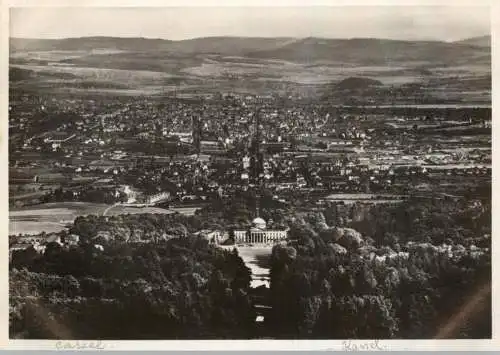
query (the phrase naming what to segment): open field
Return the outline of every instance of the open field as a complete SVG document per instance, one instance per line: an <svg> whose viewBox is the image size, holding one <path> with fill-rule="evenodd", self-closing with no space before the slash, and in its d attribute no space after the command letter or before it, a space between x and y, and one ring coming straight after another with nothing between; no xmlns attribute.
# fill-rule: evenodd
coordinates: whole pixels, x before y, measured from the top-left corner
<svg viewBox="0 0 500 355"><path fill-rule="evenodd" d="M35 235L43 232L48 233L55 233L60 232L67 228L65 223L46 221L36 220L38 221L31 221L14 219L10 219L9 224L9 235L15 235L22 234L31 235Z"/></svg>
<svg viewBox="0 0 500 355"><path fill-rule="evenodd" d="M90 51L84 50L58 50L36 51L20 51L10 54L11 58L19 61L24 60L30 60L45 61L54 62L61 61L69 59L85 57L91 55L121 54L126 52L121 50L111 49L95 49Z"/></svg>
<svg viewBox="0 0 500 355"><path fill-rule="evenodd" d="M67 203L51 203L39 205L21 209L14 209L9 211L9 234L37 234L43 232L49 233L63 231L66 227L66 225L72 223L76 217L91 214L101 214L107 205L74 202Z"/></svg>
<svg viewBox="0 0 500 355"><path fill-rule="evenodd" d="M257 59L254 63L248 64L243 58L240 63L236 57L227 63L223 57L217 60L206 58L202 58L196 62L184 63L182 67L173 65L174 61L182 64L183 58L169 58L169 65L165 64L165 59L160 57L156 58L129 58L130 65L119 65L114 61L105 62L91 60L87 57L81 56L73 63L57 61L47 63L31 62L19 63L14 59L10 66L42 73L70 73L78 77L90 79L117 81L125 79L134 79L140 85L140 79L157 81L177 75L188 78L218 78L239 77L248 78L257 77L261 80L275 80L302 83L314 83L321 84L343 79L350 76L361 76L377 79L387 84L398 83L410 83L423 80L428 77L445 79L458 76L469 79L489 74L489 68L485 66L462 67L452 70L454 68L437 68L425 75L420 73L411 66L348 66L340 64L323 63L315 65L309 65L287 62L271 62ZM136 59L141 63L147 59L150 62L135 66L133 64ZM122 59L132 55L128 53L120 53ZM28 58L30 53L23 53ZM33 58L38 58L35 52ZM59 51L56 55L63 55Z"/></svg>
<svg viewBox="0 0 500 355"><path fill-rule="evenodd" d="M346 193L340 193L338 194L331 194L326 197L326 198L330 199L353 200L358 200L379 199L377 198L384 199L398 199L403 197L405 196L386 194L378 194L358 193L354 193L350 194Z"/></svg>
<svg viewBox="0 0 500 355"><path fill-rule="evenodd" d="M147 213L160 214L179 213L187 215L193 215L197 208L175 208L170 210L154 207L143 207L113 206L104 204L100 204L80 202L62 202L60 203L50 203L18 209L13 209L9 211L9 234L37 234L43 232L58 232L63 230L79 216L92 215L90 214L101 215L107 210L106 215L137 214Z"/></svg>
<svg viewBox="0 0 500 355"><path fill-rule="evenodd" d="M377 204L387 204L400 203L404 201L405 197L400 195L380 194L367 194L361 193L349 194L342 193L338 194L331 194L325 197L325 199L331 202L340 202L346 204L353 204L358 202L362 203Z"/></svg>
<svg viewBox="0 0 500 355"><path fill-rule="evenodd" d="M116 82L121 83L130 81L139 83L151 83L160 82L164 79L172 77L168 73L145 70L131 70L107 68L79 67L74 66L36 65L12 65L12 67L21 69L34 71L36 73L42 72L55 73L69 73L79 78L100 81Z"/></svg>
<svg viewBox="0 0 500 355"><path fill-rule="evenodd" d="M378 42L368 43L352 41L324 43L316 39L269 39L264 41L271 51L255 52L255 41L260 43L263 39L251 39L248 43L235 45L231 38L203 39L175 42L131 40L130 44L109 37L100 43L82 41L80 48L69 48L63 43L52 43L47 46L14 45L10 55L11 67L32 72L28 77L21 80L11 80L11 87L16 89L39 90L80 95L97 92L101 95L159 95L175 92L185 95L218 91L229 91L253 94L275 92L291 87L306 94L314 91L311 86L318 88L355 76L378 80L384 89L412 84L422 85L428 95L439 98L444 89L446 96L457 101L491 102L489 90L491 85L491 67L486 49L441 44L417 43L407 48L405 43ZM431 49L425 46L437 46L453 55L444 63L433 57ZM411 51L416 51L417 57L392 53L392 46L402 46ZM367 45L373 46L372 50L380 60L370 63ZM394 60L385 57L396 54ZM301 59L306 52L308 58Z"/></svg>

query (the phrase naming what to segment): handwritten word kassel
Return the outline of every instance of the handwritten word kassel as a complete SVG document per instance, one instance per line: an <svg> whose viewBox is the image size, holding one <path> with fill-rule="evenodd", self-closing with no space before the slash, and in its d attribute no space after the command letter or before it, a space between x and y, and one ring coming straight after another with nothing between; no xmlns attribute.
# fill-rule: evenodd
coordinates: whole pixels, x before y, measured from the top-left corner
<svg viewBox="0 0 500 355"><path fill-rule="evenodd" d="M387 346L381 344L379 340L367 341L356 341L348 340L342 342L342 349L345 351L371 351L388 350Z"/></svg>

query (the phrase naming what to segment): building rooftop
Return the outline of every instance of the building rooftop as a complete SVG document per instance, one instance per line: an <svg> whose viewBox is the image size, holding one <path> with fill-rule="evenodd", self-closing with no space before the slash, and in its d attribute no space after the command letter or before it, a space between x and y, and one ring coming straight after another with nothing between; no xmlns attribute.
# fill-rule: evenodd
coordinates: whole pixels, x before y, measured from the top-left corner
<svg viewBox="0 0 500 355"><path fill-rule="evenodd" d="M252 222L252 228L261 229L266 229L266 221L263 219L259 217L256 217Z"/></svg>

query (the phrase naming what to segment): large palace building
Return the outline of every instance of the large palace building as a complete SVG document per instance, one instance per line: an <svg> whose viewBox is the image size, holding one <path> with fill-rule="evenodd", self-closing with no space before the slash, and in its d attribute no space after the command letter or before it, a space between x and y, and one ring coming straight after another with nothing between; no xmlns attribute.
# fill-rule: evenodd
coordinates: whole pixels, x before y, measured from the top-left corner
<svg viewBox="0 0 500 355"><path fill-rule="evenodd" d="M287 230L268 230L267 227L266 222L264 219L257 217L252 222L252 226L247 230L234 230L234 236L235 244L247 243L252 244L273 244L280 241L287 239Z"/></svg>

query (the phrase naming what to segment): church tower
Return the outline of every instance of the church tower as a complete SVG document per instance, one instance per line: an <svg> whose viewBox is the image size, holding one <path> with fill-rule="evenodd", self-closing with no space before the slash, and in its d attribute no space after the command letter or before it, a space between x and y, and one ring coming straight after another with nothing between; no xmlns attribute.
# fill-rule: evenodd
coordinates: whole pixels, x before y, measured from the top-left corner
<svg viewBox="0 0 500 355"><path fill-rule="evenodd" d="M192 119L192 133L193 145L197 154L199 154L201 150L201 145L202 123L200 118L198 115L194 115Z"/></svg>
<svg viewBox="0 0 500 355"><path fill-rule="evenodd" d="M260 179L260 177L263 172L263 155L261 147L261 139L262 141L260 124L261 114L260 109L258 109L254 121L254 135L252 140L251 149L251 174L254 181L256 184Z"/></svg>

